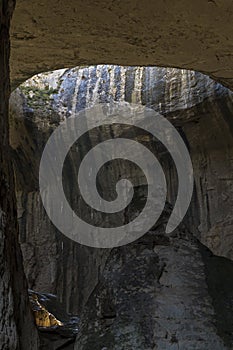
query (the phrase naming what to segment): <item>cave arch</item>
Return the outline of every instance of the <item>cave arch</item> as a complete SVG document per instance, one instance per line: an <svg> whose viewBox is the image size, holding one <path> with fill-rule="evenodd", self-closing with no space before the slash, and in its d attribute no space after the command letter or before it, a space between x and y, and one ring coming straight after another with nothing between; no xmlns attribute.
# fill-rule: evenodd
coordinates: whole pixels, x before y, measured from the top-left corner
<svg viewBox="0 0 233 350"><path fill-rule="evenodd" d="M121 65L178 67L203 72L229 87L233 87L233 57L232 50L233 28L232 24L233 12L233 3L229 0L197 0L193 3L187 0L161 1L151 2L150 0L138 1L130 0L126 1L100 0L96 2L90 1L70 0L66 2L56 0L49 2L45 0L38 1L18 0L14 14L11 29L11 72L12 86L15 87L36 73L67 67L96 64L114 64Z"/></svg>

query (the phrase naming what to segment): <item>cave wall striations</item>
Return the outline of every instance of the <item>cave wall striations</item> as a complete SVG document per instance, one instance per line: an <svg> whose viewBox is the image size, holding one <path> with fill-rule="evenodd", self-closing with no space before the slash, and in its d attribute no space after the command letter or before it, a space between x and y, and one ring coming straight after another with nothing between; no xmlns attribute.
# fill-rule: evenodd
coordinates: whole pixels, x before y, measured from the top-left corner
<svg viewBox="0 0 233 350"><path fill-rule="evenodd" d="M187 143L193 163L195 180L195 189L192 201L185 219L187 227L206 245L217 255L233 259L233 239L231 233L233 226L231 218L233 214L232 191L233 183L232 172L233 168L232 107L232 92L198 72L170 68L103 66L99 65L72 69L66 69L36 76L12 93L11 100L10 134L15 164L17 202L21 244L26 274L30 288L43 292L49 292L57 294L60 300L66 303L68 311L80 312L98 282L110 250L104 250L85 247L71 241L60 233L50 222L41 203L38 187L38 175L39 163L43 148L50 134L61 121L84 108L99 102L124 101L143 104L154 109L169 119L178 129ZM83 204L78 193L76 165L91 146L105 139L128 132L120 128L99 130L84 137L78 156L70 152L64 168L67 179L64 183L66 194L75 207L87 218L91 213ZM116 174L129 174L133 180L138 174L131 164L116 164L102 175L102 191L110 194L113 188ZM166 175L168 186L168 199L172 204L175 200L177 185L176 171L169 157L160 157ZM146 146L155 150L157 144L147 135L140 135L132 131L132 137L144 142ZM122 214L113 220L124 220ZM104 219L96 214L96 221ZM110 224L106 217L105 224Z"/></svg>
<svg viewBox="0 0 233 350"><path fill-rule="evenodd" d="M26 279L24 275L22 257L18 240L17 217L12 165L10 159L8 113L10 89L9 82L9 55L10 51L9 40L9 29L11 17L14 7L14 1L10 1L2 0L0 7L0 74L0 160L1 165L0 172L0 259L0 316L0 347L2 350L29 349L38 349L38 342L37 333L34 326L28 300Z"/></svg>

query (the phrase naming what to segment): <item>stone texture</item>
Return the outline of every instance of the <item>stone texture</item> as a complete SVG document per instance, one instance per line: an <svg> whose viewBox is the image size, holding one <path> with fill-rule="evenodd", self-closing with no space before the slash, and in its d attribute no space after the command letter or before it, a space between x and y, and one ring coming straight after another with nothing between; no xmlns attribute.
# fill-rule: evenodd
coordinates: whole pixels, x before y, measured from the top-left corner
<svg viewBox="0 0 233 350"><path fill-rule="evenodd" d="M38 350L38 339L29 306L26 281L23 270L22 257L18 241L17 218L15 197L12 164L10 158L9 135L8 115L9 95L9 29L10 21L15 2L2 0L0 6L0 63L0 131L0 184L1 182L0 191L0 296L0 348L3 350L33 349Z"/></svg>
<svg viewBox="0 0 233 350"><path fill-rule="evenodd" d="M67 2L56 0L49 2L45 0L18 0L11 30L12 48L11 68L13 84L15 86L37 73L56 69L88 64L108 64L146 66L154 65L166 67L176 67L204 72L227 85L232 87L233 71L232 51L233 33L232 23L233 19L233 4L231 0L197 0L193 2L186 0L179 0L169 1L159 0L155 2L149 0L137 1L132 0L122 1L104 0L92 1L71 0Z"/></svg>
<svg viewBox="0 0 233 350"><path fill-rule="evenodd" d="M130 245L113 249L107 262L102 276L98 285L89 299L81 319L80 331L77 337L75 349L80 350L104 350L142 349L146 350L165 349L196 350L213 349L220 350L232 348L232 321L228 318L227 326L222 333L222 323L232 310L232 293L226 292L224 282L222 293L217 296L223 301L219 323L215 319L215 308L213 307L211 295L215 285L221 286L217 282L224 271L230 272L229 278L232 278L232 262L227 261L220 266L218 260L191 235L185 227L181 226L169 236L165 234L165 229L167 218L164 219L141 239ZM207 279L206 259L211 264L209 274L212 269L215 278ZM214 272L212 258L220 268Z"/></svg>
<svg viewBox="0 0 233 350"><path fill-rule="evenodd" d="M45 293L38 293L29 289L29 293L31 305L38 328L40 339L40 350L46 350L69 349L73 349L77 332L78 332L78 325L79 321L78 317L72 316L66 313L65 305L59 302L56 296L51 294Z"/></svg>
<svg viewBox="0 0 233 350"><path fill-rule="evenodd" d="M154 4L143 2L136 4L129 2L85 2L85 6L80 2L69 1L67 10L67 3L59 1L53 3L19 0L12 30L12 80L15 86L35 73L60 67L103 62L107 63L145 65L162 65L196 69L205 72L225 84L232 87L232 2L216 0L204 2L200 0L192 4L182 1L177 1L167 4L161 1ZM232 187L231 183L232 153L231 97L221 89L214 89L214 98L203 102L202 107L195 108L202 116L202 122L197 121L191 107L188 114L189 124L182 124L177 116L177 126L183 130L190 145L191 130L197 137L192 146L192 157L200 168L196 179L197 190L194 204L202 203L200 213L192 216L196 219L201 217L200 238L222 254L231 256L231 247L226 251L219 234L223 232L225 241L230 237L232 223L230 216L223 220L222 216L225 209L231 207L230 195ZM15 220L12 175L10 168L7 119L8 99L8 65L9 52L8 41L9 15L11 11L12 2L2 0L1 5L1 60L3 64L0 72L1 116L0 120L1 180L0 202L1 214L1 280L0 289L2 297L1 302L1 346L6 349L13 348L37 348L37 336L31 324L25 289L20 252L17 242L17 233ZM227 299L225 294L218 298L222 284L214 283L215 275L212 269L219 269L221 265L229 264L228 260L219 261L201 250L208 274L207 283L212 283L211 293L217 314L218 333L221 333L221 323L224 331L229 326L228 334L233 331L229 328L231 309L222 301ZM203 327L212 337L205 336L203 342L205 349L215 340L215 348L224 348L230 344L229 336L224 335L225 346L217 336L213 321L210 299L204 292L204 302L201 316L209 322ZM81 258L91 256L89 265L87 289L78 305L84 305L87 297L99 279L100 271L92 272L91 265L103 267L106 256L101 253L98 259L87 251ZM184 338L185 346L189 345L187 337L178 327L180 336L171 333L168 348L177 348ZM196 243L191 243L189 238L187 245L191 254L197 251L197 260L200 265L201 287L205 286L202 261ZM24 188L24 208L31 203L36 208L37 189L33 183L32 190L34 197L30 200L28 188ZM108 264L114 265L120 258L113 254L113 260L109 260L104 275L106 286L111 285L108 299L111 300L112 292L111 279L108 272ZM214 118L204 116L211 100L214 107ZM198 147L198 132L204 136L208 132L208 137L202 136L201 140L206 141L205 147ZM148 344L152 339L144 339L143 333L138 338L138 344ZM21 154L21 161L26 155L26 164L31 158L30 150L26 148L25 154ZM160 253L168 260L173 247ZM103 314L112 321L112 307ZM168 345L168 340L164 340L162 331L157 340ZM29 139L38 132L38 127L33 128L34 135L29 127ZM194 321L199 320L189 307L189 313ZM212 175L213 186L208 186L208 174ZM79 344L84 347L89 346L84 337ZM224 290L228 297L231 296L228 283ZM186 281L186 274L180 271L182 281ZM26 143L26 139L20 140L16 133L17 142ZM189 228L195 226L188 216ZM21 126L23 131L28 123L23 121ZM48 265L48 261L39 269L38 276L42 272L41 268ZM217 140L216 149L212 142L212 138ZM56 269L52 268L50 273L53 277ZM69 278L71 285L74 281L72 274ZM227 158L227 163L223 162L223 153ZM218 279L223 282L221 278L222 269L218 275ZM125 256L130 261L130 250ZM132 338L126 336L126 341L132 342ZM96 293L102 294L99 285ZM121 284L119 285L119 296L122 292ZM227 316L224 322L221 312ZM33 178L37 172L28 174ZM53 130L54 118L50 122ZM64 285L61 294L64 298ZM107 286L102 292L109 291ZM170 296L165 294L165 301ZM73 299L68 296L68 303ZM228 137L224 138L226 129ZM114 336L114 325L111 332ZM69 244L66 252L70 252ZM194 129L199 122L199 128ZM133 291L130 298L135 296ZM97 314L97 327L99 327Z"/></svg>
<svg viewBox="0 0 233 350"><path fill-rule="evenodd" d="M190 208L186 216L185 221L188 231L194 234L215 253L232 259L233 238L230 234L232 230L232 149L233 145L231 120L232 116L232 93L221 85L202 74L191 71L149 67L92 66L48 73L33 78L12 94L10 103L11 107L10 132L15 168L20 238L24 259L24 264L29 286L37 291L57 294L60 301L64 303L68 311L80 314L101 278L105 266L118 266L120 275L123 267L118 264L122 250L115 257L110 250L101 250L81 246L65 237L51 224L42 206L38 190L38 173L39 163L43 148L51 132L62 120L79 111L86 106L91 106L98 102L123 101L138 103L152 107L170 120L180 132L188 146L193 161L195 180L195 189ZM186 309L180 302L185 295L190 322L194 322L195 328L188 341L188 329L175 313L168 338L164 338L164 330L152 336L165 348L173 336L175 328L179 329L179 341L184 350L188 346L195 348L193 344L200 330L198 326L199 318L194 313L204 312L200 317L209 322L218 324L218 334L227 339L226 330L231 324L231 315L220 330L224 317L220 311L224 309L213 291L214 309L211 303L211 299L206 290L203 297L202 288L206 289L205 276L204 263L200 257L202 251L196 241L189 242L177 239L169 241L169 246L160 249L158 254L154 251L149 254L161 260L165 259L169 269L168 276L179 276L180 284L189 285L182 295L182 288L175 287L167 295L165 286L161 293L173 313L172 298L177 293L179 309L184 313ZM97 143L114 135L130 136L155 152L158 146L149 136L121 128L97 130L82 140L82 153L71 152L65 165L65 184L66 194L75 208L82 210L82 214L88 218L90 212L84 207L79 195L77 181L77 165L87 151ZM111 195L115 179L113 175L129 173L132 179L138 178L139 174L132 164L116 164L101 174L103 192ZM177 184L176 172L166 152L160 145L158 155L166 175L168 183L168 198L171 203L175 201ZM194 309L195 299L187 300L192 294L193 282L192 265L193 261L196 278L199 282L197 289L198 299L204 298L198 310ZM195 256L188 266L188 274L184 273L183 266L186 261L186 253ZM211 337L202 335L200 339L211 348ZM122 254L131 255L126 259L143 259L141 255L137 258L132 247L132 252ZM204 332L217 335L214 326L208 326ZM154 290L159 299L160 290L155 282ZM177 256L175 250L180 243L182 248ZM97 216L97 220L108 221L101 215ZM149 260L148 266L143 265L146 271L152 266ZM139 197L144 197L143 189L138 192ZM85 340L83 334L79 344L85 344ZM169 317L169 309L161 328ZM212 316L216 307L218 318ZM224 266L217 278L226 271ZM178 345L175 340L172 346L176 349ZM172 268L173 264L178 266L176 272ZM142 310L137 310L137 318L141 314ZM116 220L123 220L125 213ZM134 299L134 288L130 298ZM92 304L90 312L95 312ZM197 274L199 266L201 273ZM218 338L217 344L222 344Z"/></svg>

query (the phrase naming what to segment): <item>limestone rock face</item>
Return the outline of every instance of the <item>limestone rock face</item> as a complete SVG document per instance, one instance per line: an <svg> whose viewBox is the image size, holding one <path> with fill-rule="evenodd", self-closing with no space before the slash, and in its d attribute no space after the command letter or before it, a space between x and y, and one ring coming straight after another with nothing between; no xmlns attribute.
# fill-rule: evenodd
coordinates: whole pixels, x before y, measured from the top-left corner
<svg viewBox="0 0 233 350"><path fill-rule="evenodd" d="M222 273L228 269L231 279L233 264L229 261L225 262L215 275L216 281L207 279L207 265L214 257L182 226L170 236L165 234L165 224L161 221L158 225L135 243L119 248L113 249L105 267L104 271L97 287L89 299L82 320L79 333L77 337L75 349L79 350L104 349L108 350L139 349L147 350L158 349L195 349L199 350L210 349L222 350L232 348L232 340L231 331L223 326L224 318L230 315L232 291L230 296L224 289L224 282L221 299L225 304L217 321L215 317L215 309L212 303L212 297ZM212 263L211 269L215 268ZM230 323L228 318L228 328Z"/></svg>
<svg viewBox="0 0 233 350"><path fill-rule="evenodd" d="M30 300L35 320L38 327L44 327L46 328L58 326L62 326L64 324L59 320L42 305L38 296L36 293L30 292Z"/></svg>
<svg viewBox="0 0 233 350"><path fill-rule="evenodd" d="M11 66L12 80L15 86L37 73L67 67L72 67L85 64L115 64L120 65L178 67L185 69L192 69L203 72L232 87L233 71L233 59L232 52L233 30L232 26L233 16L233 4L231 0L215 0L190 2L189 0L157 1L144 0L136 2L132 0L123 1L103 0L93 1L69 0L68 6L65 1L54 0L49 2L45 0L18 0L11 30L12 49Z"/></svg>
<svg viewBox="0 0 233 350"><path fill-rule="evenodd" d="M230 315L222 328L224 317L221 310L232 310L220 300L230 300L231 295L227 288L219 301L217 297L219 285L215 286L211 266L215 269L222 260L211 259L209 252L202 248L192 234L216 254L232 259L233 255L232 220L232 156L233 152L232 125L232 95L230 91L201 73L190 71L152 67L124 67L108 65L67 69L34 77L13 93L11 99L10 138L15 165L16 191L21 244L29 287L38 291L57 294L69 312L81 313L87 303L88 309L82 317L83 325L77 345L81 349L92 349L95 340L100 349L112 349L111 342L119 350L121 343L135 349L179 349L212 349L214 343L217 350L229 347L232 341L227 334L231 319ZM192 202L184 220L186 227L185 232L177 230L175 237L167 237L161 227L150 233L148 237L161 237L161 241L151 244L143 241L115 250L89 248L78 244L63 236L51 223L42 205L39 193L38 176L40 158L47 139L60 122L83 109L98 102L123 101L145 105L152 108L170 120L183 137L190 152L194 168L195 186ZM132 139L138 140L155 153L158 146L149 135L119 127L97 130L85 136L81 143L81 152L70 152L64 166L64 186L67 197L77 210L81 210L86 219L93 213L84 206L78 191L77 176L77 165L90 148L113 135L131 135ZM116 164L102 171L99 181L100 189L111 198L116 181L113 174L128 174L133 181L139 174L132 164ZM158 153L168 184L168 201L174 205L178 186L176 171L167 153L161 146ZM222 274L231 269L231 264L226 258L226 263L217 276L218 281ZM145 195L143 187L138 192L138 204ZM101 219L107 225L108 219L95 213L97 222ZM121 222L126 218L123 212L114 221ZM168 271L162 272L164 263ZM150 337L145 338L150 328ZM109 339L106 330L110 329ZM128 288L124 281L130 283ZM210 279L207 286L206 278ZM102 310L106 304L107 310Z"/></svg>
<svg viewBox="0 0 233 350"><path fill-rule="evenodd" d="M40 338L40 350L54 350L59 348L66 349L73 349L77 332L78 332L78 325L79 321L78 317L67 314L65 309L65 305L59 302L56 296L48 293L40 293L30 290L29 291L30 301L36 323L37 325Z"/></svg>
<svg viewBox="0 0 233 350"><path fill-rule="evenodd" d="M14 187L12 164L10 156L8 116L9 78L9 31L10 21L14 6L14 1L8 1L2 0L0 6L0 98L0 178L0 275L0 347L2 350L31 349L38 350L38 339L30 311L27 293L27 285L23 270L22 257L18 240L16 205Z"/></svg>

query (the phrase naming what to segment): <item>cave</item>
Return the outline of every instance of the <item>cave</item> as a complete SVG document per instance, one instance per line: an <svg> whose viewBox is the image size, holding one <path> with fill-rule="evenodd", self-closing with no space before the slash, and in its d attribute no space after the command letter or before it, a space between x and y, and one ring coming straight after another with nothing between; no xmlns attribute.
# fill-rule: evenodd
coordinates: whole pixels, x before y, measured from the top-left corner
<svg viewBox="0 0 233 350"><path fill-rule="evenodd" d="M232 228L233 155L232 32L233 7L231 2L218 0L192 3L159 1L155 4L145 1L138 3L109 1L85 2L69 0L66 4L59 1L3 1L1 5L1 52L0 77L1 111L0 127L1 181L0 210L1 258L0 348L5 350L18 349L137 350L174 349L233 349L233 343L233 243ZM135 154L136 166L132 161L121 159L106 162L99 168L96 184L99 195L109 203L117 198L116 184L126 178L133 184L134 193L130 205L117 213L108 215L86 205L79 188L77 164L81 164L90 150L109 140L130 139L153 153L162 167L167 185L166 200L157 221L147 231L128 242L103 246L96 244L85 244L68 236L53 223L45 204L49 195L41 190L41 161L48 140L61 125L75 116L93 115L97 108L112 117L119 106L133 115L147 112L170 123L187 150L192 163L194 185L187 210L171 232L166 227L175 209L181 185L174 154L185 164L185 160L171 142L172 157L168 149L153 134L150 128L131 127L116 119L108 125L99 125L83 134L79 141L72 144L64 162L62 184L65 196L75 214L110 231L116 226L128 225L146 206L150 183L136 163L138 159L144 158L136 146L128 150L129 155ZM50 168L51 159L46 165L46 174L52 187L57 180ZM62 213L64 203L50 202L51 212L58 207ZM90 173L89 169L84 174L88 193ZM140 226L147 219L141 216ZM63 143L65 139L59 141L58 151Z"/></svg>

